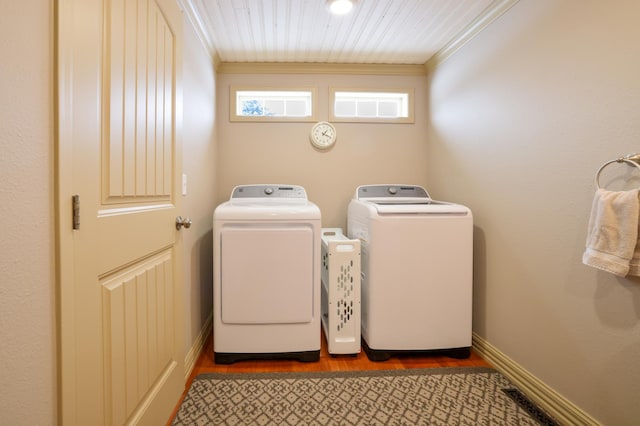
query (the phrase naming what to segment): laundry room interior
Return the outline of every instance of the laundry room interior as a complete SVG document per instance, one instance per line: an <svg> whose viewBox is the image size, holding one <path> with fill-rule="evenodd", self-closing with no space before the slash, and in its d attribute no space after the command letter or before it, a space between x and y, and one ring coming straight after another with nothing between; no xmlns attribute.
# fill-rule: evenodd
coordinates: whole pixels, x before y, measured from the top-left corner
<svg viewBox="0 0 640 426"><path fill-rule="evenodd" d="M640 13L638 6L629 2L518 2L425 75L376 75L374 66L369 73L335 72L265 72L215 73L194 84L192 93L201 98L203 86L215 100L215 110L206 110L206 117L215 116L215 152L208 152L217 164L213 172L208 165L184 164L190 180L204 172L204 183L215 199L202 212L201 231L209 230L209 210L228 199L234 185L257 183L301 184L322 212L322 226L346 229L347 207L358 185L378 183L416 184L424 186L433 198L467 205L474 214L473 343L485 345L512 369L526 371L543 400L565 402L563 409L576 422L589 419L607 424L632 424L640 415L636 401L640 372L633 361L640 355L640 281L633 277L622 278L588 267L581 262L595 185L594 176L604 162L639 151L640 93L636 72L640 71L640 50L634 41L640 34L635 22ZM312 123L242 123L229 121L230 87L317 87L319 119L328 119L330 87L364 87L374 89L414 88L415 122L406 124L334 123L339 137L333 147L325 151L314 150L307 138ZM191 341L197 337L210 312L208 268L200 266L187 273L191 287L192 312ZM609 166L603 173L612 189L631 189L638 186L640 175L626 164ZM185 121L201 107L185 103ZM208 247L211 235L204 231L200 247ZM207 134L202 148L210 149ZM209 252L198 257L209 261Z"/></svg>
<svg viewBox="0 0 640 426"><path fill-rule="evenodd" d="M183 0L182 93L180 135L183 187L179 213L192 219L191 228L181 230L184 365L192 369L211 332L213 319L214 241L213 214L238 185L263 184L301 185L321 212L321 227L347 229L347 209L359 185L380 184L416 185L424 187L432 198L467 206L473 214L473 284L472 321L473 347L495 367L517 381L538 404L568 424L635 425L640 416L640 277L618 276L582 263L594 195L599 185L613 191L634 190L640 186L640 166L622 157L640 151L640 3L630 0L497 0L489 3L497 11L423 65L359 65L334 63L297 65L289 62L274 66L220 62L196 23L191 5L205 2ZM22 114L1 138L12 162L0 172L4 182L17 182L1 192L13 200L2 207L3 217L23 217L41 225L8 234L0 244L8 266L2 268L2 282L13 283L0 301L0 318L12 344L0 350L3 361L2 383L15 383L1 394L0 411L20 425L24 400L38 400L29 410L32 424L55 424L60 415L58 299L59 257L55 217L58 208L55 181L58 153L52 148L56 135L54 99L55 50L52 43L56 10L47 0L11 5L14 16L0 32L16 44L0 46L0 51L19 62L15 75L32 70L19 85L8 79L0 87L17 106L0 111L4 123ZM230 119L232 87L291 89L314 88L316 107L313 120L294 122L235 121ZM413 120L408 123L333 122L330 118L331 89L412 90ZM332 121L338 137L329 149L315 149L308 136L317 121ZM24 138L21 145L10 141L15 133ZM278 0L283 8L292 1Z"/></svg>

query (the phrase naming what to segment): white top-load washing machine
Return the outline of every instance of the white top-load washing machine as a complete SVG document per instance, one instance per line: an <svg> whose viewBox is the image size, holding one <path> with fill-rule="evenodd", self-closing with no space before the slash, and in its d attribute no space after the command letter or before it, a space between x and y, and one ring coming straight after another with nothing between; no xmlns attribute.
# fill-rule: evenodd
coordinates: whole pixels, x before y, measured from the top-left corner
<svg viewBox="0 0 640 426"><path fill-rule="evenodd" d="M239 360L255 358L292 358L304 361L315 361L319 359L321 340L320 290L321 286L321 214L319 208L308 200L305 189L295 185L242 185L234 188L229 201L222 203L215 209L213 219L214 260L213 341L214 359L216 363L231 363Z"/></svg>
<svg viewBox="0 0 640 426"><path fill-rule="evenodd" d="M348 208L348 237L361 240L361 266L362 272L361 319L363 348L371 360L380 361L385 360L395 353L442 350L452 357L465 358L470 355L472 328L473 221L471 210L461 205L432 200L423 187L412 185L365 185L357 188Z"/></svg>

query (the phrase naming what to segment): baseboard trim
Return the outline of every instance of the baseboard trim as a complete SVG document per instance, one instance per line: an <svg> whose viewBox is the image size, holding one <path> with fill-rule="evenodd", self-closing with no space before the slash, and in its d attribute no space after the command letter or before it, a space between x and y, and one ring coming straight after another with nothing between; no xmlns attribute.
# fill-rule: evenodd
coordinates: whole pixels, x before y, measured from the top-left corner
<svg viewBox="0 0 640 426"><path fill-rule="evenodd" d="M185 367L185 381L188 380L204 347L207 338L212 331L212 312L206 320L204 324L202 329L195 340L191 348L185 357L184 363Z"/></svg>
<svg viewBox="0 0 640 426"><path fill-rule="evenodd" d="M578 407L523 368L479 335L473 332L472 341L473 349L497 370L503 374L511 381L529 398L562 424L600 426L601 424Z"/></svg>

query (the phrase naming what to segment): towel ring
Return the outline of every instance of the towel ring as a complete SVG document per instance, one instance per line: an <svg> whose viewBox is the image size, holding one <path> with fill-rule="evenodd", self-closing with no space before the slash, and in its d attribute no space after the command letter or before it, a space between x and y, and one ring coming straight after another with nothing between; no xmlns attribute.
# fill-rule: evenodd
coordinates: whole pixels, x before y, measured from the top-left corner
<svg viewBox="0 0 640 426"><path fill-rule="evenodd" d="M595 181L597 189L601 189L599 181L600 175L603 169L609 165L613 163L626 163L640 170L640 153L633 154L629 154L610 161L604 163L599 169L596 174Z"/></svg>

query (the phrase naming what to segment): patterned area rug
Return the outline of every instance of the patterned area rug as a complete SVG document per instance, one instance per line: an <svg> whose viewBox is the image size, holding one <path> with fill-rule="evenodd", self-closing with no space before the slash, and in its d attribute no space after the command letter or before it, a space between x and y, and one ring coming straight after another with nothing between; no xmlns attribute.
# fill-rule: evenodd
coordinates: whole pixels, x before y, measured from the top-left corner
<svg viewBox="0 0 640 426"><path fill-rule="evenodd" d="M491 368L478 367L368 371L346 372L231 374L202 374L195 378L172 424L176 425L535 425L540 424L502 391L513 386L505 377Z"/></svg>

